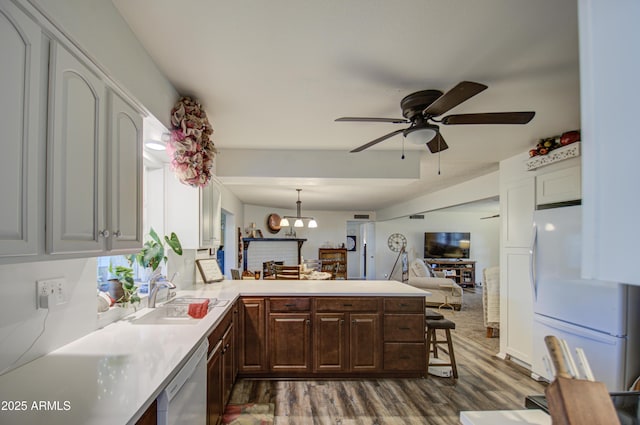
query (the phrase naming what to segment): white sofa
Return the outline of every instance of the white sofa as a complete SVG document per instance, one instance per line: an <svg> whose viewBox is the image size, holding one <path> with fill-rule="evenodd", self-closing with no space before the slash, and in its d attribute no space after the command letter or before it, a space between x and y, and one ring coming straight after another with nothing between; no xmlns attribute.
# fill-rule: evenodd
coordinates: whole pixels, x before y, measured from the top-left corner
<svg viewBox="0 0 640 425"><path fill-rule="evenodd" d="M426 297L426 305L438 307L444 304L448 304L457 310L461 309L463 297L463 290L456 282L451 279L440 276L436 276L432 269L425 264L421 259L414 259L409 266L408 281L409 285L431 292L431 296Z"/></svg>

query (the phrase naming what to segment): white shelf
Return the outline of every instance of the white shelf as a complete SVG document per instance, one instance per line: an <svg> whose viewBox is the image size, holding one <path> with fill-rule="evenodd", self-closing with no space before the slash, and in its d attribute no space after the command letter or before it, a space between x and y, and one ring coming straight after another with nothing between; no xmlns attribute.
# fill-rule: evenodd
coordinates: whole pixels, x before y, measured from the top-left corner
<svg viewBox="0 0 640 425"><path fill-rule="evenodd" d="M528 172L544 166L574 157L580 156L580 142L576 142L554 150L545 155L541 155L530 158L525 162Z"/></svg>

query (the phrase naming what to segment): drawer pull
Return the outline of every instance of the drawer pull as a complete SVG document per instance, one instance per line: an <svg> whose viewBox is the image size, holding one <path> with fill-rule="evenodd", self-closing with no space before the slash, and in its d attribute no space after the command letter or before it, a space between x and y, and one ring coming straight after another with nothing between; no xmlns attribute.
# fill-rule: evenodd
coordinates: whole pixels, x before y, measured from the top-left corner
<svg viewBox="0 0 640 425"><path fill-rule="evenodd" d="M399 330L409 330L412 328L406 327L400 327Z"/></svg>
<svg viewBox="0 0 640 425"><path fill-rule="evenodd" d="M407 360L405 359L410 359L410 357L406 356L401 356L400 359Z"/></svg>
<svg viewBox="0 0 640 425"><path fill-rule="evenodd" d="M351 307L354 305L352 304L343 304L344 307Z"/></svg>
<svg viewBox="0 0 640 425"><path fill-rule="evenodd" d="M294 307L297 305L295 304L285 304L285 307Z"/></svg>
<svg viewBox="0 0 640 425"><path fill-rule="evenodd" d="M400 306L403 307L408 307L409 305L405 303L401 303Z"/></svg>

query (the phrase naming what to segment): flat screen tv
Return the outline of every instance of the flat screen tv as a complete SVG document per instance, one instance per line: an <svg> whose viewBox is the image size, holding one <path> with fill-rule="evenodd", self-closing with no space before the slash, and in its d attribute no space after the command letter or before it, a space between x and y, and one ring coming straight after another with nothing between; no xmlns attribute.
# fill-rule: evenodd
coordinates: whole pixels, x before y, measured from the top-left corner
<svg viewBox="0 0 640 425"><path fill-rule="evenodd" d="M470 251L470 233L460 232L425 232L424 247L424 258L441 258L464 259L468 259Z"/></svg>

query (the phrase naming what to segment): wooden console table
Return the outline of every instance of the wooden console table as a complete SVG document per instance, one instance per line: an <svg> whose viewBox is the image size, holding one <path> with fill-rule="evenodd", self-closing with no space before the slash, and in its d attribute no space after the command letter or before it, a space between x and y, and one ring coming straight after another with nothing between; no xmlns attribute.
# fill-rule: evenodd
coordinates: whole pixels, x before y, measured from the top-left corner
<svg viewBox="0 0 640 425"><path fill-rule="evenodd" d="M476 261L468 260L436 259L424 259L425 262L436 271L442 272L446 278L452 279L462 287L468 287L466 286L475 287L475 267Z"/></svg>

